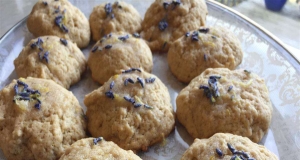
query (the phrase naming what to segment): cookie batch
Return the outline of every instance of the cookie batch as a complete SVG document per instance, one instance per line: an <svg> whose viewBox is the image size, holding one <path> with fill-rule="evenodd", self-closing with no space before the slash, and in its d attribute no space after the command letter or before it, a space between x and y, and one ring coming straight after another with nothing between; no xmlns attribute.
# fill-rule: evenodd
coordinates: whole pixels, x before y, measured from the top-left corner
<svg viewBox="0 0 300 160"><path fill-rule="evenodd" d="M0 147L7 159L19 160L24 159L141 159L137 154L158 143L168 143L165 139L174 131L176 117L195 141L182 156L181 160L198 159L279 159L259 143L267 132L270 125L273 111L267 88L263 79L250 71L241 69L235 70L242 62L243 52L239 41L235 34L225 28L218 26L206 26L207 7L204 0L155 0L145 13L144 20L133 5L124 2L114 1L103 3L94 7L88 19L81 11L66 0L39 0L34 6L27 20L28 30L36 37L29 42L14 61L15 69L19 78L14 80L0 91ZM176 106L172 106L168 87L157 76L151 73L153 66L152 52L162 52L157 54L167 54L167 62L171 73L181 82L186 83L186 87L180 91L176 99ZM89 72L93 80L101 86L85 96L84 103L87 109L85 114L74 94L66 89L78 83L85 72ZM80 49L88 46L92 38L93 41L87 60Z"/></svg>

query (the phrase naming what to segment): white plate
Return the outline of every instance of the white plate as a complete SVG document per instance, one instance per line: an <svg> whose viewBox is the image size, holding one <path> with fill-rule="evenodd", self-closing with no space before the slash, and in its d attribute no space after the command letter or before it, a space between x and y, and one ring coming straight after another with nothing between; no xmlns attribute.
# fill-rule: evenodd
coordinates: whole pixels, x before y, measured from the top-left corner
<svg viewBox="0 0 300 160"><path fill-rule="evenodd" d="M252 21L228 8L211 1L207 1L209 13L207 20L208 26L223 26L228 28L235 33L241 42L245 56L239 68L249 69L264 78L270 92L270 96L274 109L272 122L268 133L260 143L264 145L281 159L300 160L300 66L298 61L285 49L280 41ZM13 61L18 55L22 49L33 37L28 31L26 24L26 18L24 18L3 36L0 40L0 89L11 82L12 79L17 78L14 68ZM167 145L158 144L150 147L148 152L138 154L144 159L179 159L183 153L193 141L186 131L180 124L176 123L176 128L167 139ZM168 87L172 99L172 103L175 110L175 100L178 93L185 86L174 78L170 71L166 62L166 54L154 54L154 66L153 73L159 77ZM90 72L86 72L81 81L70 89L78 99L84 108L83 99L84 95L99 87L100 86L91 80ZM103 2L75 0L70 2L81 9L88 18L93 7ZM126 1L134 5L143 16L147 9L153 1L151 0L144 1L132 0ZM88 57L88 52L94 42L87 48L83 50L86 57ZM0 151L0 159L5 159L2 153Z"/></svg>

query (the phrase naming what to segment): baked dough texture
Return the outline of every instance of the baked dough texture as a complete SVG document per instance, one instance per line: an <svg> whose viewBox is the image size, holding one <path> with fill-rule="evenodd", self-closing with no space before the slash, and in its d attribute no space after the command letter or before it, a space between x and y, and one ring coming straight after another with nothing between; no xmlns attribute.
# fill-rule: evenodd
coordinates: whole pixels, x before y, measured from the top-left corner
<svg viewBox="0 0 300 160"><path fill-rule="evenodd" d="M51 80L41 79L28 77L27 79L20 78L18 81L27 84L29 89L39 91L40 95L36 93L34 94L30 94L30 100L22 100L29 92L25 93L22 85L17 85L18 93L19 95L16 94L15 87L18 83L15 79L7 86L0 91L0 147L8 160L56 160L61 156L66 148L76 141L85 137L86 123L83 116L84 114L82 109L76 97L69 91L65 89ZM40 102L39 110L36 106L38 104L38 99Z"/></svg>
<svg viewBox="0 0 300 160"><path fill-rule="evenodd" d="M85 138L87 139L82 139L77 141L70 146L61 157L60 160L83 160L81 159L90 160L104 159L107 160L142 160L130 150L128 151L124 150L114 143L110 141L101 140L101 141L95 144L94 143L94 138Z"/></svg>
<svg viewBox="0 0 300 160"><path fill-rule="evenodd" d="M81 48L88 46L91 37L90 28L88 20L82 12L78 8L74 6L67 0L39 0L34 6L27 20L27 26L29 31L36 37L48 35L54 35L65 39L70 40L75 43Z"/></svg>
<svg viewBox="0 0 300 160"><path fill-rule="evenodd" d="M254 142L258 143L267 131L270 125L273 109L269 97L268 90L263 79L253 73L249 73L249 71L237 70L232 71L226 68L214 68L216 69L208 68L201 74L192 80L188 86L181 91L176 99L177 109L176 114L180 123L183 124L192 137L197 138L208 138L216 133L230 133L247 137ZM199 87L204 85L208 86L208 80L210 76L222 76L217 82L217 89L219 93L219 97L213 96L209 98L209 93L203 89L199 89Z"/></svg>
<svg viewBox="0 0 300 160"><path fill-rule="evenodd" d="M90 16L89 21L92 33L92 37L94 41L100 40L102 37L110 33L115 32L119 32L121 31L131 33L140 32L141 30L141 25L142 19L138 12L132 5L125 2L119 1L117 1L113 3L109 3L111 2L101 4L95 7L94 8Z"/></svg>
<svg viewBox="0 0 300 160"><path fill-rule="evenodd" d="M153 65L152 56L152 52L143 39L137 38L130 34L125 32L118 32L116 33L112 33L104 37L94 45L89 55L88 61L88 65L91 70L93 79L101 84L105 82L112 76L118 73L121 69L138 68L142 68L146 71L151 73Z"/></svg>
<svg viewBox="0 0 300 160"><path fill-rule="evenodd" d="M128 150L132 150L135 152L141 150L146 151L149 146L162 141L174 129L175 119L173 109L170 102L170 96L167 88L156 76L142 71L140 72L136 70L129 72L120 74L112 77L98 89L87 95L84 100L84 103L87 107L88 129L93 137L97 137L101 136L108 141L112 141L122 148ZM153 82L149 82L151 78Z"/></svg>
<svg viewBox="0 0 300 160"><path fill-rule="evenodd" d="M238 39L230 30L220 27L202 27L198 29L200 30L191 31L187 34L176 40L170 47L168 54L168 63L171 71L179 80L183 82L188 83L194 78L203 72L206 68L228 68L232 70L234 69L242 62L243 56L242 48Z"/></svg>
<svg viewBox="0 0 300 160"><path fill-rule="evenodd" d="M181 0L179 4L178 1L164 0L157 0L147 9L142 25L142 37L149 42L148 44L152 51L167 52L170 44L174 41L179 38L187 32L198 28L201 26L205 26L206 16L208 12L207 7L204 0Z"/></svg>
<svg viewBox="0 0 300 160"><path fill-rule="evenodd" d="M72 85L79 81L81 77L81 74L85 71L86 67L86 60L81 50L73 43L71 41L65 40L55 36L45 36L35 39L31 40L23 49L19 55L14 61L15 68L16 72L19 77L34 77L39 78L50 79L54 81L60 85L68 89ZM68 44L64 45L62 41L66 42ZM48 52L48 56L46 56L46 52ZM39 45L36 44L39 43Z"/></svg>
<svg viewBox="0 0 300 160"><path fill-rule="evenodd" d="M265 147L261 145L254 143L250 140L248 138L227 133L218 133L207 139L195 139L193 143L182 156L181 160L216 160L220 159L225 160L229 160L232 158L233 154L228 148L227 143L228 143L232 146L238 151L243 151L248 154L248 156L257 160L278 160L277 156L273 153L271 152ZM221 150L223 152L224 156L219 156L216 151L217 148Z"/></svg>

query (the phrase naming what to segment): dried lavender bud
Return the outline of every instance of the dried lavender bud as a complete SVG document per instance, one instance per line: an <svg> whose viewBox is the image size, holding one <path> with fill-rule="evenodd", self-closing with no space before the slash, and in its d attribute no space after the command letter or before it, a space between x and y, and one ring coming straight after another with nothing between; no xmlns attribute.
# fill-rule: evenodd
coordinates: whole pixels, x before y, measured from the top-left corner
<svg viewBox="0 0 300 160"><path fill-rule="evenodd" d="M37 45L41 45L43 42L43 40L39 37L36 43Z"/></svg>
<svg viewBox="0 0 300 160"><path fill-rule="evenodd" d="M50 51L46 51L43 56L43 60L44 58L48 64L49 61L49 56L48 58L49 52Z"/></svg>
<svg viewBox="0 0 300 160"><path fill-rule="evenodd" d="M132 71L136 71L141 72L141 69L137 68L132 68L131 67Z"/></svg>
<svg viewBox="0 0 300 160"><path fill-rule="evenodd" d="M199 41L198 37L198 33L199 32L195 31L192 33L191 39L192 37L192 41Z"/></svg>
<svg viewBox="0 0 300 160"><path fill-rule="evenodd" d="M204 54L204 60L207 61L208 59L207 54Z"/></svg>
<svg viewBox="0 0 300 160"><path fill-rule="evenodd" d="M181 4L181 1L179 0L173 0L172 3L173 4L176 6Z"/></svg>
<svg viewBox="0 0 300 160"><path fill-rule="evenodd" d="M134 108L138 108L142 106L142 104L138 103L134 103Z"/></svg>
<svg viewBox="0 0 300 160"><path fill-rule="evenodd" d="M199 89L202 89L207 90L205 89L209 90L209 87L204 85L201 85L200 84Z"/></svg>
<svg viewBox="0 0 300 160"><path fill-rule="evenodd" d="M37 103L33 106L37 109L40 110L41 106L41 104L39 103Z"/></svg>
<svg viewBox="0 0 300 160"><path fill-rule="evenodd" d="M63 17L62 15L59 15L55 17L55 24L60 27L61 22Z"/></svg>
<svg viewBox="0 0 300 160"><path fill-rule="evenodd" d="M213 35L211 37L214 39L218 38L217 37Z"/></svg>
<svg viewBox="0 0 300 160"><path fill-rule="evenodd" d="M186 32L185 37L189 37L190 36L190 32Z"/></svg>
<svg viewBox="0 0 300 160"><path fill-rule="evenodd" d="M45 1L43 1L43 4L46 6L49 4Z"/></svg>
<svg viewBox="0 0 300 160"><path fill-rule="evenodd" d="M24 97L30 97L30 93L22 92L18 94L19 96Z"/></svg>
<svg viewBox="0 0 300 160"><path fill-rule="evenodd" d="M163 5L164 9L168 9L166 8L170 5L169 4L168 2L163 2Z"/></svg>
<svg viewBox="0 0 300 160"><path fill-rule="evenodd" d="M238 155L233 155L230 160L238 160L240 159L236 156Z"/></svg>
<svg viewBox="0 0 300 160"><path fill-rule="evenodd" d="M160 21L158 25L159 29L162 31L164 31L168 26L168 24L165 19L164 19Z"/></svg>
<svg viewBox="0 0 300 160"><path fill-rule="evenodd" d="M27 88L26 87L27 92L30 92L32 94L36 94L41 95L41 94L38 90L34 90Z"/></svg>
<svg viewBox="0 0 300 160"><path fill-rule="evenodd" d="M105 36L108 38L110 38L112 35L112 33L110 33Z"/></svg>
<svg viewBox="0 0 300 160"><path fill-rule="evenodd" d="M97 137L99 138L94 138L93 141L94 145L97 145L98 142L103 140L103 138L101 137Z"/></svg>
<svg viewBox="0 0 300 160"><path fill-rule="evenodd" d="M242 156L240 154L239 158L242 160L248 160L246 159Z"/></svg>
<svg viewBox="0 0 300 160"><path fill-rule="evenodd" d="M68 44L67 40L65 39L60 38L60 42L64 45L67 46Z"/></svg>
<svg viewBox="0 0 300 160"><path fill-rule="evenodd" d="M221 79L221 76L210 76L209 79L215 79L218 80L216 79Z"/></svg>
<svg viewBox="0 0 300 160"><path fill-rule="evenodd" d="M126 96L122 97L127 101L133 104L135 103L135 100L132 98Z"/></svg>
<svg viewBox="0 0 300 160"><path fill-rule="evenodd" d="M30 97L19 97L18 99L20 100L29 101L30 101Z"/></svg>
<svg viewBox="0 0 300 160"><path fill-rule="evenodd" d="M61 28L64 32L68 33L69 31L65 25L63 24L61 24Z"/></svg>
<svg viewBox="0 0 300 160"><path fill-rule="evenodd" d="M216 148L216 152L221 158L223 155L223 153L220 149Z"/></svg>
<svg viewBox="0 0 300 160"><path fill-rule="evenodd" d="M129 73L135 71L141 72L141 69L137 68L133 68L126 70L122 71L122 73Z"/></svg>
<svg viewBox="0 0 300 160"><path fill-rule="evenodd" d="M231 144L227 143L228 148L233 154L237 151L236 150Z"/></svg>
<svg viewBox="0 0 300 160"><path fill-rule="evenodd" d="M104 8L107 15L108 15L112 12L112 8L111 3L107 3Z"/></svg>
<svg viewBox="0 0 300 160"><path fill-rule="evenodd" d="M106 44L105 49L109 49L112 48L112 45L108 44L110 45L107 45Z"/></svg>
<svg viewBox="0 0 300 160"><path fill-rule="evenodd" d="M231 86L233 85L229 86L228 91L229 92L232 90L233 86Z"/></svg>
<svg viewBox="0 0 300 160"><path fill-rule="evenodd" d="M122 41L126 41L129 37L128 33L127 35L118 37L118 39Z"/></svg>
<svg viewBox="0 0 300 160"><path fill-rule="evenodd" d="M23 86L25 87L23 88L27 88L29 86L27 84L19 80L17 80L17 84Z"/></svg>
<svg viewBox="0 0 300 160"><path fill-rule="evenodd" d="M113 80L110 84L110 89L112 89L114 87L115 83Z"/></svg>
<svg viewBox="0 0 300 160"><path fill-rule="evenodd" d="M248 70L244 70L244 72L250 74L252 72Z"/></svg>
<svg viewBox="0 0 300 160"><path fill-rule="evenodd" d="M208 33L209 32L209 28L200 28L198 31L201 33Z"/></svg>
<svg viewBox="0 0 300 160"><path fill-rule="evenodd" d="M144 88L144 86L143 79L139 77L137 77L137 82L141 84L142 88Z"/></svg>
<svg viewBox="0 0 300 160"><path fill-rule="evenodd" d="M127 78L126 80L125 78L124 85L127 86L128 84L128 82L133 84L134 82L131 78Z"/></svg>
<svg viewBox="0 0 300 160"><path fill-rule="evenodd" d="M63 14L67 13L66 12L66 9L64 9L62 13Z"/></svg>
<svg viewBox="0 0 300 160"><path fill-rule="evenodd" d="M151 78L145 79L146 84L147 83L153 83L155 80L154 76L153 78L149 77Z"/></svg>
<svg viewBox="0 0 300 160"><path fill-rule="evenodd" d="M249 158L246 160L256 160L253 158Z"/></svg>
<svg viewBox="0 0 300 160"><path fill-rule="evenodd" d="M111 19L114 19L115 18L114 14L111 14Z"/></svg>
<svg viewBox="0 0 300 160"><path fill-rule="evenodd" d="M152 109L154 108L146 104L144 104L144 107L147 109Z"/></svg>
<svg viewBox="0 0 300 160"><path fill-rule="evenodd" d="M35 43L32 43L31 46L32 50L33 49L37 46Z"/></svg>
<svg viewBox="0 0 300 160"><path fill-rule="evenodd" d="M140 35L137 33L133 33L133 36L136 38L140 38Z"/></svg>
<svg viewBox="0 0 300 160"><path fill-rule="evenodd" d="M109 98L114 99L114 95L112 91L108 91L104 93L106 94L105 95Z"/></svg>
<svg viewBox="0 0 300 160"><path fill-rule="evenodd" d="M98 50L98 46L94 46L91 51L94 52L96 52Z"/></svg>
<svg viewBox="0 0 300 160"><path fill-rule="evenodd" d="M18 84L14 85L14 90L16 95L17 95L19 91L18 90Z"/></svg>

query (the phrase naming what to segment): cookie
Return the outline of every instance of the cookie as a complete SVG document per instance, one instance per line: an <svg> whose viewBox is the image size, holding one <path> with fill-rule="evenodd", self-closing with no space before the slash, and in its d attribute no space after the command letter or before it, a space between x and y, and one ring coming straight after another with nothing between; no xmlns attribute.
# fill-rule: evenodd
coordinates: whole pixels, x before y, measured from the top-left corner
<svg viewBox="0 0 300 160"><path fill-rule="evenodd" d="M82 48L86 47L89 43L91 34L90 32L90 28L88 20L85 16L79 9L74 6L67 0L39 0L34 6L27 20L27 26L29 31L36 37L50 35L54 35L65 39L70 40L78 45L78 47Z"/></svg>
<svg viewBox="0 0 300 160"><path fill-rule="evenodd" d="M227 133L218 133L207 139L195 139L193 143L182 156L181 160L192 160L190 159L196 160L211 159L209 160L216 159L223 159L230 160L228 159L251 160L255 159L258 160L278 160L277 156L271 152L265 147L261 145L254 143L250 140L248 138Z"/></svg>
<svg viewBox="0 0 300 160"><path fill-rule="evenodd" d="M106 141L101 137L98 138L88 138L79 140L72 144L65 152L61 157L60 160L73 160L92 159L96 160L97 159L118 160L142 160L130 150L128 151L124 150L114 143L110 141Z"/></svg>
<svg viewBox="0 0 300 160"><path fill-rule="evenodd" d="M103 136L107 141L112 141L122 148L128 150L138 151L141 150L146 151L148 147L156 143L163 141L166 136L173 130L175 121L172 107L170 101L170 96L167 88L156 76L136 68L121 71L124 73L113 76L102 86L100 88L85 96L84 103L87 107L88 129L93 137Z"/></svg>
<svg viewBox="0 0 300 160"><path fill-rule="evenodd" d="M259 142L267 131L270 125L273 109L269 97L268 90L263 79L258 76L257 75L246 70L236 70L232 71L226 68L218 68L212 69L210 68L205 70L202 74L193 79L188 86L181 91L176 99L177 109L176 114L180 123L184 125L188 132L195 138L207 138L217 133L230 133L247 137L254 142Z"/></svg>
<svg viewBox="0 0 300 160"><path fill-rule="evenodd" d="M113 3L104 3L99 5L95 7L94 8L90 16L89 21L92 33L92 37L94 41L98 41L99 40L104 36L112 32L119 32L121 31L131 33L140 32L141 28L141 22L142 20L137 10L130 4L124 2L118 1L117 1Z"/></svg>
<svg viewBox="0 0 300 160"><path fill-rule="evenodd" d="M32 78L30 77L26 79L21 78L17 80L14 80L7 86L0 91L0 147L8 160L34 160L32 159L41 160L47 159L50 160L56 160L63 154L64 150L76 141L85 137L86 123L83 116L84 114L79 102L73 94L51 80Z"/></svg>
<svg viewBox="0 0 300 160"><path fill-rule="evenodd" d="M194 31L188 32L180 38L175 41L170 47L168 53L168 62L171 72L175 75L177 79L183 82L188 83L194 78L203 72L206 68L228 68L232 70L236 68L242 61L243 57L243 54L240 43L236 36L229 30L221 27L202 27L199 29Z"/></svg>
<svg viewBox="0 0 300 160"><path fill-rule="evenodd" d="M16 72L19 77L34 77L39 78L50 79L54 81L60 85L68 89L72 85L79 81L82 73L86 70L86 60L83 54L79 48L75 44L70 41L54 36L44 36L31 40L23 49L19 55L14 61L15 68Z"/></svg>
<svg viewBox="0 0 300 160"><path fill-rule="evenodd" d="M179 38L183 35L188 31L193 30L205 25L206 16L208 12L207 7L204 0L169 0L156 0L150 7L146 12L144 19L142 23L142 37L149 42L148 44L152 51L167 52L170 44L174 41Z"/></svg>
<svg viewBox="0 0 300 160"><path fill-rule="evenodd" d="M138 68L142 68L146 71L151 73L153 65L152 58L152 54L150 49L147 45L143 39L139 38L138 34L131 35L131 34L123 32L113 33L109 34L96 43L92 49L89 55L88 61L88 65L92 73L92 78L96 81L102 84L108 80L112 76L118 73L121 69Z"/></svg>

